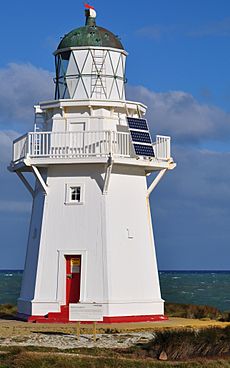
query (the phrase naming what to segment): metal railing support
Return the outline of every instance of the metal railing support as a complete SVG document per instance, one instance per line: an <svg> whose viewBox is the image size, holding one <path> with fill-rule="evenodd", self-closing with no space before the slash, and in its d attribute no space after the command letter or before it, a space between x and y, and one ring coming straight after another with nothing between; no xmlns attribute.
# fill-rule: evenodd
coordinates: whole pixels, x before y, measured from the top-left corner
<svg viewBox="0 0 230 368"><path fill-rule="evenodd" d="M48 193L48 187L39 171L37 167L33 165L31 165L35 175L41 185L44 190L47 195Z"/></svg>
<svg viewBox="0 0 230 368"><path fill-rule="evenodd" d="M151 184L147 190L147 197L148 199L151 193L155 188L160 181L163 177L168 169L164 169L160 171Z"/></svg>
<svg viewBox="0 0 230 368"><path fill-rule="evenodd" d="M107 194L108 192L109 184L112 171L113 164L113 160L111 155L110 155L106 169L105 177L104 182L103 194Z"/></svg>

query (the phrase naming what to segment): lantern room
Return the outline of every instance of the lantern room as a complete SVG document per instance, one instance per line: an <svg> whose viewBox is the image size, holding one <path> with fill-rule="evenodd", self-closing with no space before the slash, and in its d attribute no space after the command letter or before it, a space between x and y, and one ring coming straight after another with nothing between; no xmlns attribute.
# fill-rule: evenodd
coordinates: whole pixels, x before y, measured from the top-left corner
<svg viewBox="0 0 230 368"><path fill-rule="evenodd" d="M63 37L55 53L55 57L56 77L55 82L56 86L55 95L55 99L78 99L125 100L125 90L124 85L126 80L125 75L125 64L127 55L119 38L109 31L96 25L96 14L95 10L90 8L85 10L86 22L85 26L73 30Z"/></svg>

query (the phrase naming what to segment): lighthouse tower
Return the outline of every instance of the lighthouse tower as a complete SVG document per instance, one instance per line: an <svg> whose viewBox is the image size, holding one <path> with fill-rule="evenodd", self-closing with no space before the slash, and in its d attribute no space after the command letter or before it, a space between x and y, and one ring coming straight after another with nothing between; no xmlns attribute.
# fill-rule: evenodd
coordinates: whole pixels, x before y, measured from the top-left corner
<svg viewBox="0 0 230 368"><path fill-rule="evenodd" d="M15 140L13 144L13 158L9 169L17 174L33 197L33 202L25 266L18 308L19 315L30 321L51 322L68 322L71 318L71 313L77 313L73 306L87 307L90 315L90 306L100 305L103 322L140 321L164 319L164 303L161 299L149 202L150 194L166 171L175 168L170 152L170 137L156 136L153 143L149 130L148 123L145 118L146 106L138 102L127 101L125 97L125 65L127 54L119 38L109 31L97 25L95 9L87 5L85 26L75 29L63 37L55 53L56 76L55 81L55 100L42 102L35 107L35 121L34 130ZM33 187L25 173L31 173L36 180ZM154 179L148 188L146 178L154 172Z"/></svg>

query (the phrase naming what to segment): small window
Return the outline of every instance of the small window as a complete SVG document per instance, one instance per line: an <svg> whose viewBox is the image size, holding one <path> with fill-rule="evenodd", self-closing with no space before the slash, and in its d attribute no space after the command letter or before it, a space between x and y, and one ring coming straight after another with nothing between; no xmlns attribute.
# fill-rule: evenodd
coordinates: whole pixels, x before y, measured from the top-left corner
<svg viewBox="0 0 230 368"><path fill-rule="evenodd" d="M70 184L66 184L66 191L65 200L65 204L83 204L84 201L83 194L84 196L83 185L79 184L80 185Z"/></svg>
<svg viewBox="0 0 230 368"><path fill-rule="evenodd" d="M72 187L71 185L70 190L70 195L71 199L70 197L71 202L74 201L81 202L81 187L79 186L74 186Z"/></svg>

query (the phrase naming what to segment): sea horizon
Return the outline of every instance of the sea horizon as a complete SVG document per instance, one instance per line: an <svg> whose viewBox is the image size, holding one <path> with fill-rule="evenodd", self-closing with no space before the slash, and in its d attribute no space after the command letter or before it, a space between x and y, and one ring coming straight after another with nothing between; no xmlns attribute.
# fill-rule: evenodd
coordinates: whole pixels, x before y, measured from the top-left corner
<svg viewBox="0 0 230 368"><path fill-rule="evenodd" d="M165 272L168 273L172 272L179 273L195 273L193 272L200 273L228 273L230 272L230 268L229 270L211 270L213 269L207 270L188 270L178 270L174 269L172 270L168 269L170 270L158 270L159 273ZM22 272L25 270L21 269L15 269L7 268L5 269L0 269L0 272Z"/></svg>

